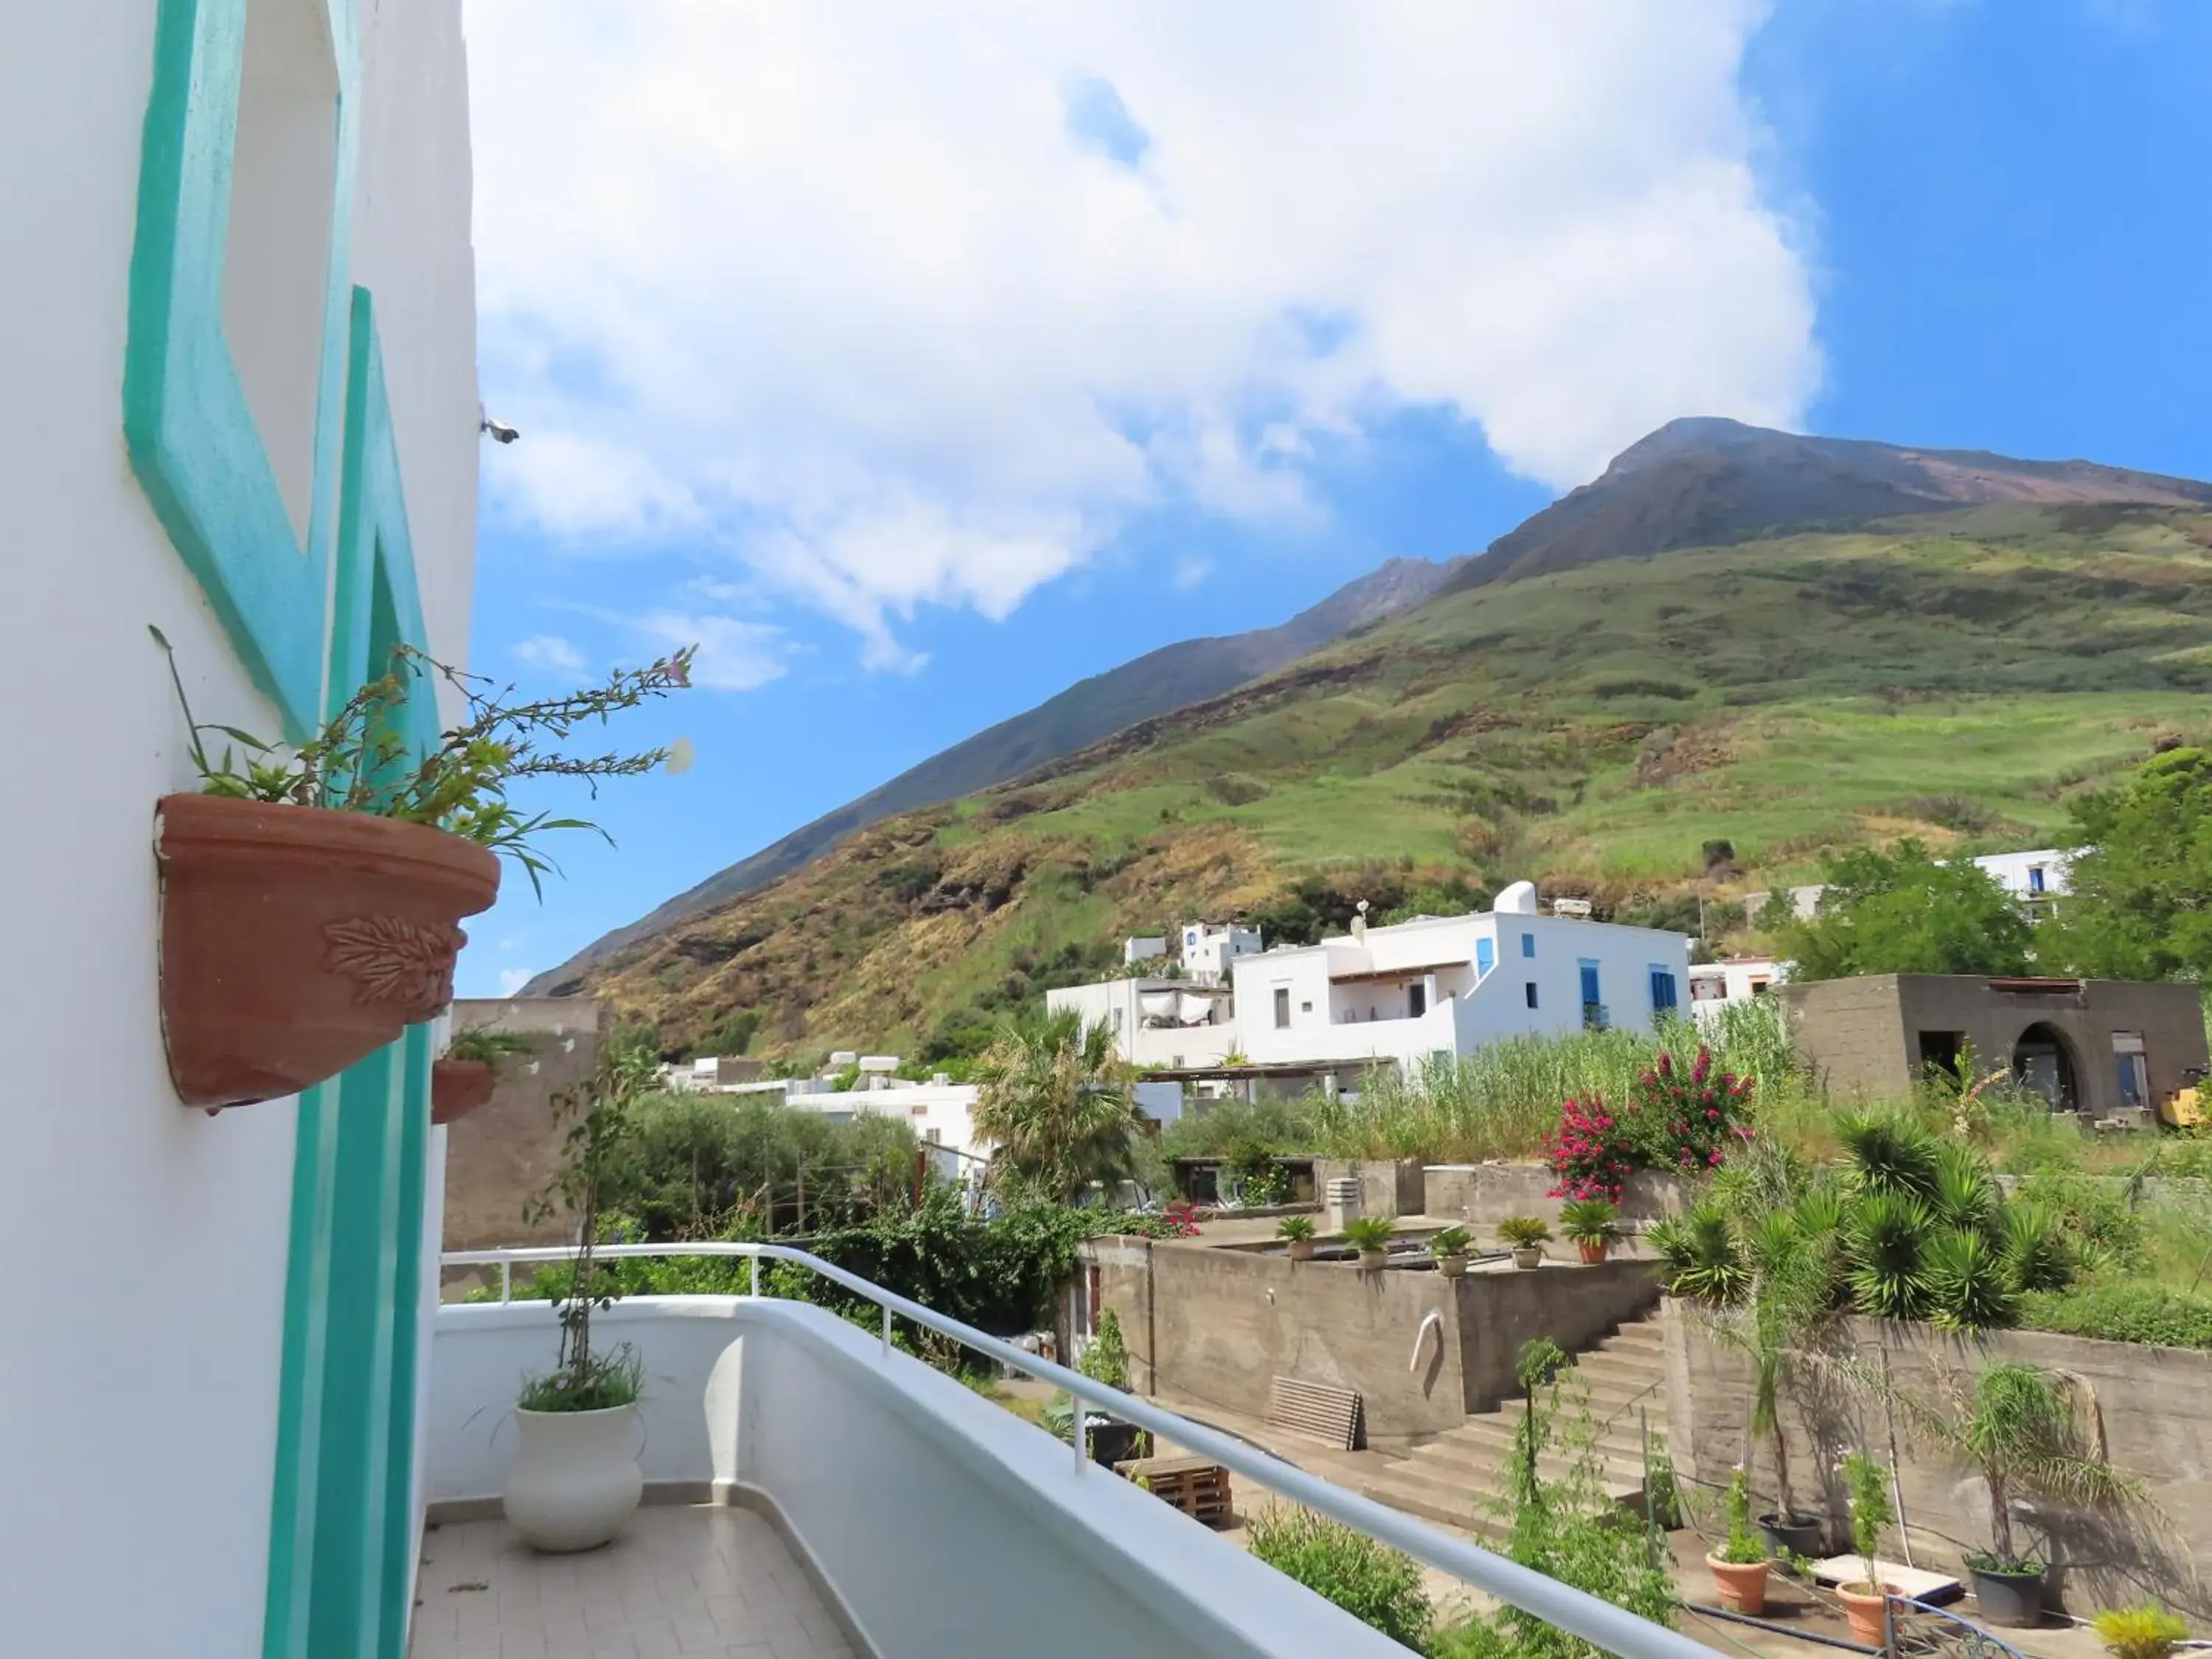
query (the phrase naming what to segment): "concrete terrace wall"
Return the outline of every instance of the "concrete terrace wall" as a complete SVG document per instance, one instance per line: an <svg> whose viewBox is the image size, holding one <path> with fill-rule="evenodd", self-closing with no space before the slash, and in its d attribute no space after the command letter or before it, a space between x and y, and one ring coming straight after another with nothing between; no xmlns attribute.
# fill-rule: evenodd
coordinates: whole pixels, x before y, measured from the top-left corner
<svg viewBox="0 0 2212 1659"><path fill-rule="evenodd" d="M538 1042L534 1054L502 1060L491 1100L447 1128L443 1221L445 1249L459 1249L563 1242L570 1232L565 1218L553 1217L530 1227L522 1221L525 1202L541 1190L557 1160L562 1133L552 1117L553 1096L591 1077L612 1023L611 1006L586 998L526 998L458 1000L452 1013L456 1031L489 1028L529 1035Z"/></svg>
<svg viewBox="0 0 2212 1659"><path fill-rule="evenodd" d="M2015 1540L2052 1561L2054 1595L2075 1615L2155 1597L2203 1620L2212 1615L2212 1584L2192 1579L2188 1561L2212 1536L2212 1354L2024 1331L1991 1333L1978 1344L1923 1327L1899 1327L1853 1319L1839 1346L1878 1370L1885 1355L1895 1387L1922 1398L1940 1398L1946 1375L1966 1382L1989 1363L2017 1359L2080 1378L2094 1395L2112 1462L2146 1482L2157 1508L2119 1522L2063 1514L2037 1518L2030 1504L2015 1505ZM1670 1446L1680 1474L1714 1488L1724 1484L1743 1452L1750 1376L1747 1358L1711 1337L1705 1315L1682 1304L1668 1304L1665 1335ZM1840 1518L1844 1508L1832 1472L1844 1452L1863 1443L1886 1457L1889 1431L1881 1406L1816 1377L1797 1388L1784 1413L1797 1506ZM1987 1489L1978 1476L1911 1439L1908 1422L1898 1422L1904 1507L1916 1561L1958 1571L1966 1552L1988 1547ZM1763 1498L1772 1497L1771 1455L1763 1442L1754 1451L1754 1482Z"/></svg>
<svg viewBox="0 0 2212 1659"><path fill-rule="evenodd" d="M1094 1241L1085 1258L1098 1269L1100 1306L1115 1310L1131 1352L1135 1389L1252 1416L1263 1415L1275 1376L1350 1388L1362 1395L1369 1443L1389 1448L1457 1425L1468 1412L1490 1409L1511 1395L1521 1343L1544 1335L1570 1350L1587 1346L1657 1303L1655 1270L1647 1262L1613 1261L1594 1268L1556 1263L1537 1271L1476 1272L1455 1281L1421 1270L1364 1273L1345 1262L1293 1262L1280 1255L1186 1243L1121 1239ZM1439 1316L1440 1334L1422 1339L1422 1325L1431 1313Z"/></svg>
<svg viewBox="0 0 2212 1659"><path fill-rule="evenodd" d="M1478 1228L1490 1227L1509 1216L1534 1215L1556 1226L1564 1200L1547 1195L1557 1179L1549 1169L1541 1165L1488 1164L1481 1165L1432 1165L1424 1169L1424 1213ZM1678 1178L1640 1170L1632 1175L1625 1184L1620 1209L1624 1220L1640 1221L1681 1212L1690 1203L1694 1186Z"/></svg>
<svg viewBox="0 0 2212 1659"><path fill-rule="evenodd" d="M1369 1217L1421 1214L1425 1199L1422 1167L1418 1161L1346 1160L1315 1158L1316 1201L1324 1201L1329 1180L1350 1176L1360 1182L1361 1213Z"/></svg>

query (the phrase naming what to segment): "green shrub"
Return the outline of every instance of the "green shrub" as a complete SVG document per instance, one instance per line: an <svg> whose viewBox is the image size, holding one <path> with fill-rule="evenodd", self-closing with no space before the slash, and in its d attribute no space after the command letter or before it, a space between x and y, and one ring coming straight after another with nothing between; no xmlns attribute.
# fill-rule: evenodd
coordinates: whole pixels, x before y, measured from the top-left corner
<svg viewBox="0 0 2212 1659"><path fill-rule="evenodd" d="M1497 1235L1510 1246L1518 1249L1534 1248L1550 1239L1552 1236L1549 1225L1539 1218L1528 1216L1511 1216L1501 1219L1494 1225Z"/></svg>
<svg viewBox="0 0 2212 1659"><path fill-rule="evenodd" d="M1314 1237L1316 1231L1313 1218L1304 1215L1291 1215L1280 1218L1276 1230L1277 1237L1287 1241L1310 1240Z"/></svg>
<svg viewBox="0 0 2212 1659"><path fill-rule="evenodd" d="M2178 1644L2187 1638L2187 1626L2181 1619L2152 1602L2136 1607L2099 1612L2092 1620L2093 1626L2114 1659L2164 1659Z"/></svg>
<svg viewBox="0 0 2212 1659"><path fill-rule="evenodd" d="M1249 1526L1249 1553L1391 1638L1419 1652L1426 1647L1433 1614L1421 1584L1421 1568L1412 1558L1348 1527L1301 1509L1271 1504L1253 1516Z"/></svg>
<svg viewBox="0 0 2212 1659"><path fill-rule="evenodd" d="M2032 1292L2022 1298L2022 1323L2030 1328L2073 1335L2134 1343L2212 1350L2212 1297L2186 1293L2147 1281L2086 1284L2065 1291Z"/></svg>
<svg viewBox="0 0 2212 1659"><path fill-rule="evenodd" d="M1466 1255L1472 1239L1466 1227L1455 1225L1443 1229L1429 1239L1427 1248L1431 1255L1439 1259L1454 1255Z"/></svg>

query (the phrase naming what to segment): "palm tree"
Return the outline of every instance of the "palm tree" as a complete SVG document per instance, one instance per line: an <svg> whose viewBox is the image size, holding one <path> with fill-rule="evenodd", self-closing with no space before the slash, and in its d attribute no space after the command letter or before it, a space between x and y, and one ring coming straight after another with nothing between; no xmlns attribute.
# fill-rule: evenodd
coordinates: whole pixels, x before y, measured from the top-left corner
<svg viewBox="0 0 2212 1659"><path fill-rule="evenodd" d="M975 1134L994 1145L994 1169L1060 1201L1073 1200L1094 1181L1111 1182L1127 1177L1134 1170L1133 1139L1139 1127L1133 1094L1134 1069L1117 1057L1113 1034L1103 1025L1085 1025L1077 1010L1063 1010L1031 1021L1007 1024L976 1067L981 1086L972 1118Z"/></svg>
<svg viewBox="0 0 2212 1659"><path fill-rule="evenodd" d="M2106 1462L2094 1440L2083 1435L2066 1390L2052 1374L2029 1364L2008 1362L1990 1365L1976 1380L1970 1393L1952 1401L1952 1411L1935 1418L1938 1437L1956 1455L1981 1472L1988 1488L1992 1548L1986 1556L1969 1557L1969 1565L1986 1565L2003 1573L2035 1570L2014 1547L2010 1505L2014 1492L2047 1498L2072 1508L2114 1509L2145 1498L2142 1482Z"/></svg>

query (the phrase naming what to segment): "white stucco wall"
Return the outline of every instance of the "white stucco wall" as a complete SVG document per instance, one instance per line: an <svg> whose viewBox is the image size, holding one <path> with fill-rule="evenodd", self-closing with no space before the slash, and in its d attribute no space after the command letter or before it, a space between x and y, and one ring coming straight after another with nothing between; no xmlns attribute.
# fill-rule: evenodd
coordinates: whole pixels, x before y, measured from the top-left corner
<svg viewBox="0 0 2212 1659"><path fill-rule="evenodd" d="M167 1075L156 1010L154 800L193 784L167 669L145 629L157 623L174 644L199 717L275 734L276 713L250 686L201 592L148 506L123 449L121 389L140 148L152 70L155 0L104 0L100 5L12 8L0 75L0 500L6 502L8 601L0 605L0 688L16 713L0 895L10 947L0 955L0 1000L10 1062L0 1139L15 1231L41 1258L12 1297L8 1380L0 1389L0 1542L9 1589L0 1599L0 1653L196 1656L260 1652L295 1111L283 1102L208 1116L178 1103ZM458 4L447 0L360 7L371 40L398 40L365 98L365 153L386 156L356 237L356 267L404 290L405 272L426 273L414 297L385 314L385 339L433 645L457 660L465 654L476 444L452 439L475 407Z"/></svg>
<svg viewBox="0 0 2212 1659"><path fill-rule="evenodd" d="M1380 1659L1405 1650L1130 1483L1095 1469L1078 1474L1067 1447L922 1363L895 1352L885 1359L874 1336L803 1304L702 1297L632 1299L600 1316L608 1340L635 1344L648 1375L641 1462L648 1480L736 1480L770 1495L883 1659L1012 1658L1048 1650L1067 1659L1127 1659L1127 1656ZM495 1495L514 1448L506 1413L522 1372L545 1368L556 1340L551 1309L545 1304L453 1306L441 1310L428 1453L433 1492L447 1498ZM981 1564L988 1564L988 1594L968 1594Z"/></svg>

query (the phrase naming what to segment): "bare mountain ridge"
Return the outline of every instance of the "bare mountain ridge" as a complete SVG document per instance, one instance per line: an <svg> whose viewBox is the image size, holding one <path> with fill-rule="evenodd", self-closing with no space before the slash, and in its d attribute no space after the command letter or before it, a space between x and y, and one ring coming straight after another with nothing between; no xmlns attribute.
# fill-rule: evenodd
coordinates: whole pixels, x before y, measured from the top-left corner
<svg viewBox="0 0 2212 1659"><path fill-rule="evenodd" d="M639 921L603 936L559 967L536 977L524 988L524 994L567 994L577 989L581 971L611 952L804 866L853 833L891 816L942 803L1013 779L1135 724L1221 694L1320 648L1349 630L1415 607L1443 586L1453 565L1401 557L1390 561L1283 623L1238 635L1178 641L1075 684L1037 706L974 735L678 895Z"/></svg>
<svg viewBox="0 0 2212 1659"><path fill-rule="evenodd" d="M2088 507L2118 505L2212 506L2212 484L2076 460L2027 461L1979 451L1919 449L1873 441L1801 435L1702 416L1672 421L1620 453L1597 480L1571 491L1475 555L1441 562L1395 558L1283 624L1236 635L1177 642L1089 679L935 756L670 900L638 921L611 933L524 988L532 995L581 990L586 970L609 954L801 868L856 831L896 814L942 803L1024 776L1140 723L1228 692L1285 666L1364 625L1407 611L1445 593L1613 559L1746 543L1785 528L1843 526L2007 501Z"/></svg>
<svg viewBox="0 0 2212 1659"><path fill-rule="evenodd" d="M1779 529L1837 526L2000 502L2091 506L2122 504L2197 507L2212 503L2212 484L2079 461L2026 461L1984 452L1918 449L1872 441L1792 434L1716 417L1689 417L1671 422L1622 453L1599 478L1569 493L1492 544L1480 557L1457 562L1444 592L1562 570L1605 558L1644 556L1680 548L1726 546L1761 538Z"/></svg>

